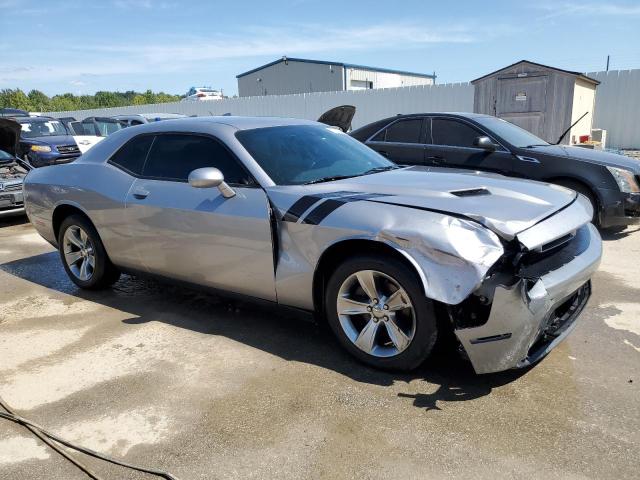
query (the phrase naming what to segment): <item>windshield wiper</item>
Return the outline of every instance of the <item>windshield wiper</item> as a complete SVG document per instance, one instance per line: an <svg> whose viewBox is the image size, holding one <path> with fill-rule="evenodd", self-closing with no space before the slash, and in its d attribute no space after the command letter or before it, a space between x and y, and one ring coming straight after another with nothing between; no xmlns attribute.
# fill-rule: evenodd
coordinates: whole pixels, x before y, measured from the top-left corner
<svg viewBox="0 0 640 480"><path fill-rule="evenodd" d="M304 185L308 185L313 184L326 182L340 180L350 178L352 178L358 175L337 175L335 176L331 176L323 177L309 181L304 183Z"/></svg>
<svg viewBox="0 0 640 480"><path fill-rule="evenodd" d="M402 167L395 165L389 165L387 166L381 166L370 169L362 173L364 174L361 175L364 175L382 172L390 170L394 170Z"/></svg>
<svg viewBox="0 0 640 480"><path fill-rule="evenodd" d="M530 144L532 145L528 145L523 148L531 148L543 146L547 146L550 144Z"/></svg>

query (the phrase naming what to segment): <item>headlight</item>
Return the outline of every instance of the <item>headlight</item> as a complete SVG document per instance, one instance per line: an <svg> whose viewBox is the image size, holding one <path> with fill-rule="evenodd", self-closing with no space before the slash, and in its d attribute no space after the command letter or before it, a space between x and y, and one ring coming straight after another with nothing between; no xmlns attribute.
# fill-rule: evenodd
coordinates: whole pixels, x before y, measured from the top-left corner
<svg viewBox="0 0 640 480"><path fill-rule="evenodd" d="M612 175L616 181L621 191L627 193L640 193L640 186L637 181L633 172L625 169L613 167L606 167Z"/></svg>
<svg viewBox="0 0 640 480"><path fill-rule="evenodd" d="M31 151L38 152L51 152L51 150L52 150L50 146L42 145L33 145L30 147Z"/></svg>

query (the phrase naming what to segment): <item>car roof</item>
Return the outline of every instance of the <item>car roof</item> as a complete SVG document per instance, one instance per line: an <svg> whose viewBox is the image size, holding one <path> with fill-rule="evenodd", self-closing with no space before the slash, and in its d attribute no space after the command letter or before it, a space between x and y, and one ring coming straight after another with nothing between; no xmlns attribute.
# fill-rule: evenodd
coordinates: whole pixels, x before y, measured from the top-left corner
<svg viewBox="0 0 640 480"><path fill-rule="evenodd" d="M36 117L12 117L12 119L19 123L25 123L30 122L28 123L37 122L43 122L55 120L59 120L57 119L52 117L38 116Z"/></svg>
<svg viewBox="0 0 640 480"><path fill-rule="evenodd" d="M290 118L278 117L255 117L233 116L207 116L203 117L189 117L176 119L172 119L160 122L165 129L171 125L179 125L181 130L188 128L189 125L207 123L225 125L241 130L278 126L295 125L323 125L314 121ZM147 124L147 126L155 124Z"/></svg>

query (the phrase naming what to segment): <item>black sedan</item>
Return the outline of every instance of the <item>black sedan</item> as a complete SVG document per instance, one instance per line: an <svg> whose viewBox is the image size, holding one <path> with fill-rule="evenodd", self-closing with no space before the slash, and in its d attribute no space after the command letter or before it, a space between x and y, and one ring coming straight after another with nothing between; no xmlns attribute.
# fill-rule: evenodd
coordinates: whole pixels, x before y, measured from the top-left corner
<svg viewBox="0 0 640 480"><path fill-rule="evenodd" d="M442 113L427 113L423 114L400 115L377 121L352 132L352 136L396 163L488 171L513 176L555 183L572 189L586 196L594 207L594 224L604 228L640 222L640 161L625 156L583 148L550 144L523 129L496 117L469 113L446 114Z"/></svg>

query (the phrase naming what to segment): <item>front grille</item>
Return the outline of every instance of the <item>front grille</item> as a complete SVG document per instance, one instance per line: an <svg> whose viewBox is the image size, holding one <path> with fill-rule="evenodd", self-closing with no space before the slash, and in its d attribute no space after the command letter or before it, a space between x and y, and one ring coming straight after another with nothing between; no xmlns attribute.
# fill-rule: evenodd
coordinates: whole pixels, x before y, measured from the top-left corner
<svg viewBox="0 0 640 480"><path fill-rule="evenodd" d="M78 146L76 145L62 145L56 147L59 153L68 154L79 153L80 151Z"/></svg>
<svg viewBox="0 0 640 480"><path fill-rule="evenodd" d="M5 185L3 189L1 190L0 191L18 191L22 190L22 184L13 184L9 185Z"/></svg>
<svg viewBox="0 0 640 480"><path fill-rule="evenodd" d="M544 323L536 340L528 352L528 356L534 355L545 347L569 328L576 320L584 308L591 295L591 285L588 281L566 300L554 308L550 315L546 318Z"/></svg>

